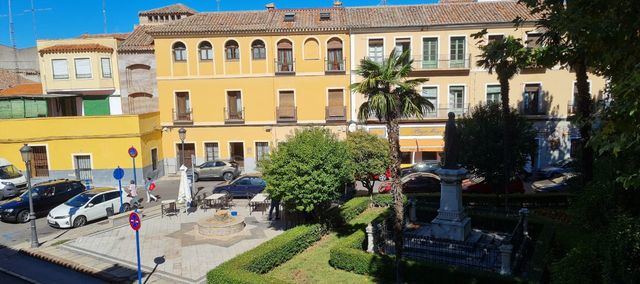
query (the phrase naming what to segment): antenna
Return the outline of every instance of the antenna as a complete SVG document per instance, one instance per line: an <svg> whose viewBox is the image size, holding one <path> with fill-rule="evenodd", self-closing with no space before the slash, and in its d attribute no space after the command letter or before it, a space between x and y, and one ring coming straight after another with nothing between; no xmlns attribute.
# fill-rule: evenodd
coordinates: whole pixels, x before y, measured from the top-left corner
<svg viewBox="0 0 640 284"><path fill-rule="evenodd" d="M106 35L107 32L107 24L106 7L106 0L104 0L102 1L102 5L103 23L103 30Z"/></svg>
<svg viewBox="0 0 640 284"><path fill-rule="evenodd" d="M379 3L379 5L387 5L387 1L385 0L381 0Z"/></svg>
<svg viewBox="0 0 640 284"><path fill-rule="evenodd" d="M31 9L25 10L22 12L28 13L26 12L31 13L32 17L32 26L33 30L34 38L36 41L38 39L37 30L36 11L37 12L49 11L53 9L49 8L36 9L35 6L34 0L31 0Z"/></svg>
<svg viewBox="0 0 640 284"><path fill-rule="evenodd" d="M17 48L15 40L15 32L13 19L12 10L12 1L8 0L8 15L9 21L10 37L10 41L12 46L14 58L14 64L16 80L16 84L19 84L20 80L18 60Z"/></svg>
<svg viewBox="0 0 640 284"><path fill-rule="evenodd" d="M217 7L217 11L220 11L220 8L221 0L216 0Z"/></svg>

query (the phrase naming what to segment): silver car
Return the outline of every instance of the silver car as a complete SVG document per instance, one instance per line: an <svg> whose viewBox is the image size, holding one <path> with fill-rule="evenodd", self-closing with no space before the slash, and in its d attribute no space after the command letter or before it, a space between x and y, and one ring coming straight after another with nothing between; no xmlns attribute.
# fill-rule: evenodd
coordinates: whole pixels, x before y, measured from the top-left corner
<svg viewBox="0 0 640 284"><path fill-rule="evenodd" d="M238 167L237 163L233 162L223 161L209 161L195 167L195 171L194 180L197 181L201 179L208 178L221 178L226 181L230 181L234 179L240 175L240 171Z"/></svg>

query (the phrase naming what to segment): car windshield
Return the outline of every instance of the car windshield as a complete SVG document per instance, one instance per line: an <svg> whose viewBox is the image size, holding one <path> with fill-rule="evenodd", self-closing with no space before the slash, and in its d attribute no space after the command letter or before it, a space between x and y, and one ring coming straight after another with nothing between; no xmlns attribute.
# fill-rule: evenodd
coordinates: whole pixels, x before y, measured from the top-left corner
<svg viewBox="0 0 640 284"><path fill-rule="evenodd" d="M0 179L14 179L20 177L21 175L20 171L14 166L12 165L7 165L5 166L0 166Z"/></svg>
<svg viewBox="0 0 640 284"><path fill-rule="evenodd" d="M92 193L82 193L78 195L77 195L66 202L63 204L73 207L79 207L83 206L96 195Z"/></svg>
<svg viewBox="0 0 640 284"><path fill-rule="evenodd" d="M42 195L43 192L51 188L50 186L35 186L31 189L33 197L34 196L37 196ZM28 199L28 195L29 191L25 191L19 196L25 200Z"/></svg>

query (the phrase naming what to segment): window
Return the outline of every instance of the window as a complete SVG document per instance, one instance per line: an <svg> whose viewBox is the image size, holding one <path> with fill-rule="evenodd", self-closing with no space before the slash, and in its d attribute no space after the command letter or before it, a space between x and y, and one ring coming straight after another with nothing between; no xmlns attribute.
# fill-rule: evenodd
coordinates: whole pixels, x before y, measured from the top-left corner
<svg viewBox="0 0 640 284"><path fill-rule="evenodd" d="M499 103L501 100L501 89L500 85L488 85L486 88L486 100L487 104L492 103Z"/></svg>
<svg viewBox="0 0 640 284"><path fill-rule="evenodd" d="M225 43L225 56L227 60L237 60L240 58L239 47L238 43L234 40L230 40Z"/></svg>
<svg viewBox="0 0 640 284"><path fill-rule="evenodd" d="M327 119L330 120L336 120L334 119L340 120L345 118L346 113L346 109L344 105L344 91L341 89L330 89L328 92L328 96Z"/></svg>
<svg viewBox="0 0 640 284"><path fill-rule="evenodd" d="M120 197L120 195L118 191L114 191L112 192L108 192L103 195L105 195L105 199L108 201L115 199Z"/></svg>
<svg viewBox="0 0 640 284"><path fill-rule="evenodd" d="M539 42L541 35L540 33L527 33L526 47L529 48L537 48L541 46Z"/></svg>
<svg viewBox="0 0 640 284"><path fill-rule="evenodd" d="M54 191L53 194L54 195L58 195L66 193L66 192L70 191L70 184L69 184L65 182L64 183L60 183L53 186Z"/></svg>
<svg viewBox="0 0 640 284"><path fill-rule="evenodd" d="M102 77L105 78L112 78L111 62L110 58L101 58L101 65Z"/></svg>
<svg viewBox="0 0 640 284"><path fill-rule="evenodd" d="M52 61L53 77L55 79L67 79L69 78L68 65L67 60L65 59L53 59Z"/></svg>
<svg viewBox="0 0 640 284"><path fill-rule="evenodd" d="M295 96L294 91L280 91L278 95L279 95L278 100L278 111L277 109L278 116L277 118L281 120L294 120L296 119Z"/></svg>
<svg viewBox="0 0 640 284"><path fill-rule="evenodd" d="M331 19L330 12L320 12L320 20L322 21L326 21Z"/></svg>
<svg viewBox="0 0 640 284"><path fill-rule="evenodd" d="M451 86L449 89L449 110L459 115L460 113L461 115L464 111L465 105L464 97L465 87L463 86Z"/></svg>
<svg viewBox="0 0 640 284"><path fill-rule="evenodd" d="M532 115L540 114L541 92L541 84L526 84L523 96L524 96L523 101L524 113Z"/></svg>
<svg viewBox="0 0 640 284"><path fill-rule="evenodd" d="M266 50L264 42L261 40L254 40L252 44L252 57L254 60L258 60L265 59L266 57Z"/></svg>
<svg viewBox="0 0 640 284"><path fill-rule="evenodd" d="M426 113L425 116L432 117L438 116L437 115L438 104L437 93L438 88L434 86L431 86L427 87L423 87L422 92L422 96L426 98L427 100L433 104L435 110L431 110Z"/></svg>
<svg viewBox="0 0 640 284"><path fill-rule="evenodd" d="M151 157L152 171L156 171L158 168L158 151L155 147L154 149L151 149Z"/></svg>
<svg viewBox="0 0 640 284"><path fill-rule="evenodd" d="M212 142L208 143L204 143L205 151L205 160L208 161L214 161L219 159L219 148L218 143Z"/></svg>
<svg viewBox="0 0 640 284"><path fill-rule="evenodd" d="M288 40L282 40L278 42L277 49L277 67L276 72L294 72L293 54L292 43Z"/></svg>
<svg viewBox="0 0 640 284"><path fill-rule="evenodd" d="M432 69L438 67L438 38L423 38L423 48L422 69Z"/></svg>
<svg viewBox="0 0 640 284"><path fill-rule="evenodd" d="M187 60L186 47L184 43L180 42L175 42L177 43L174 43L172 48L173 50L174 60L177 61L185 61Z"/></svg>
<svg viewBox="0 0 640 284"><path fill-rule="evenodd" d="M101 194L96 196L88 203L90 204L97 205L102 203L105 202L105 194Z"/></svg>
<svg viewBox="0 0 640 284"><path fill-rule="evenodd" d="M191 112L190 101L190 96L188 92L176 92L175 94L176 98L175 107L176 105L175 114L175 120L180 121L190 121L191 119Z"/></svg>
<svg viewBox="0 0 640 284"><path fill-rule="evenodd" d="M239 120L243 118L242 96L240 91L227 91L227 119L234 120Z"/></svg>
<svg viewBox="0 0 640 284"><path fill-rule="evenodd" d="M35 177L45 177L49 176L49 170L47 152L47 146L31 146L33 152L30 158L30 166L31 174Z"/></svg>
<svg viewBox="0 0 640 284"><path fill-rule="evenodd" d="M269 146L268 142L255 142L256 151L256 160L259 161L268 156L269 152Z"/></svg>
<svg viewBox="0 0 640 284"><path fill-rule="evenodd" d="M284 17L284 21L287 22L291 22L295 21L295 13L285 13Z"/></svg>
<svg viewBox="0 0 640 284"><path fill-rule="evenodd" d="M384 39L369 39L368 48L368 58L373 61L380 63L382 63L384 59L383 40Z"/></svg>
<svg viewBox="0 0 640 284"><path fill-rule="evenodd" d="M412 52L410 51L411 47L411 39L409 38L397 38L395 42L395 50L398 55L403 53L403 52L407 51Z"/></svg>
<svg viewBox="0 0 640 284"><path fill-rule="evenodd" d="M488 35L488 43L490 43L496 41L502 41L504 39L504 35L500 34L498 35Z"/></svg>
<svg viewBox="0 0 640 284"><path fill-rule="evenodd" d="M204 41L200 43L198 47L199 49L199 54L200 60L212 60L213 58L213 51L211 43L207 41Z"/></svg>
<svg viewBox="0 0 640 284"><path fill-rule="evenodd" d="M90 78L92 77L90 59L88 58L77 58L73 60L75 65L76 78Z"/></svg>
<svg viewBox="0 0 640 284"><path fill-rule="evenodd" d="M333 38L327 42L327 46L328 50L327 51L327 71L344 71L343 46L342 41L338 38Z"/></svg>
<svg viewBox="0 0 640 284"><path fill-rule="evenodd" d="M462 68L466 67L465 60L465 47L466 41L465 37L450 37L450 68Z"/></svg>
<svg viewBox="0 0 640 284"><path fill-rule="evenodd" d="M74 163L76 178L79 180L91 180L92 178L92 168L91 164L92 164L90 155L74 155Z"/></svg>

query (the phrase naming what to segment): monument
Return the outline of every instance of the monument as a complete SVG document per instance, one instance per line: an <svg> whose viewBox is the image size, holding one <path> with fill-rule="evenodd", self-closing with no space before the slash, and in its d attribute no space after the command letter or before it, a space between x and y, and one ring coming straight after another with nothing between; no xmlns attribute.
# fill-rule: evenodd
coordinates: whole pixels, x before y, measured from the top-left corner
<svg viewBox="0 0 640 284"><path fill-rule="evenodd" d="M467 171L459 166L458 154L459 150L457 134L455 122L455 113L449 112L445 130L445 144L444 148L445 152L445 159L444 166L435 173L439 175L441 182L441 193L440 204L437 217L432 221L431 228L431 236L436 238L460 241L464 241L471 231L471 226L470 219L466 214L462 202L462 189L461 185L462 179L466 176Z"/></svg>

